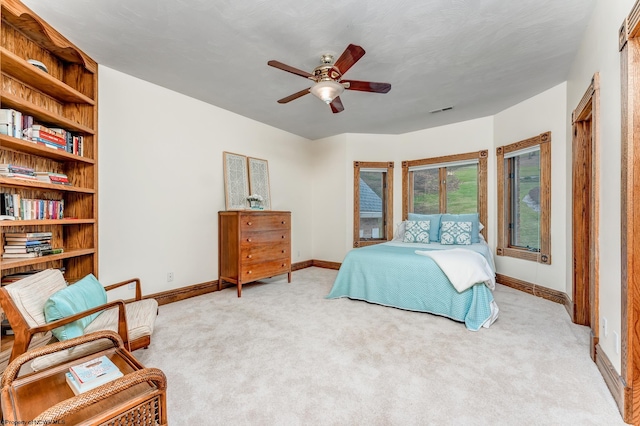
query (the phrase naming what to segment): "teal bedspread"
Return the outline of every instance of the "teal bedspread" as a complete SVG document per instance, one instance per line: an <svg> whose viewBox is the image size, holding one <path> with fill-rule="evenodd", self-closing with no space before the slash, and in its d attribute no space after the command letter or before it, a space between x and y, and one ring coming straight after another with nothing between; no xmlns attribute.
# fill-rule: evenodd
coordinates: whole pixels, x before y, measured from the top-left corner
<svg viewBox="0 0 640 426"><path fill-rule="evenodd" d="M450 318L464 323L469 330L477 331L491 316L491 304L493 297L491 290L482 283L477 284L459 294L436 263L429 257L415 254L416 248L385 244L379 244L352 250L348 252L341 266L331 291L325 298L331 299L344 297L407 310L430 313ZM421 247L420 250L429 249Z"/></svg>

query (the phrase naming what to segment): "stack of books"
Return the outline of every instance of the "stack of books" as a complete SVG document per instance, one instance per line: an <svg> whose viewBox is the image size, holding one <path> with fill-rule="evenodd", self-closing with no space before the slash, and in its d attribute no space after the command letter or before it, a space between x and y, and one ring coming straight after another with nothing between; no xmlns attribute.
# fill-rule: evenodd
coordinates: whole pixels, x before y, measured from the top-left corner
<svg viewBox="0 0 640 426"><path fill-rule="evenodd" d="M52 232L33 232L31 233L5 233L5 239L4 252L2 256L4 259L21 258L31 258L54 254L62 253L63 249L57 248L53 248L51 244Z"/></svg>
<svg viewBox="0 0 640 426"><path fill-rule="evenodd" d="M99 357L75 366L70 367L68 372L65 372L66 380L75 395L88 391L111 381L123 376L123 374L118 368L107 356L104 355Z"/></svg>
<svg viewBox="0 0 640 426"><path fill-rule="evenodd" d="M51 148L62 150L74 154L83 156L83 145L84 141L82 135L74 134L62 128L48 127L44 125L31 123L23 130L24 138L35 143Z"/></svg>
<svg viewBox="0 0 640 426"><path fill-rule="evenodd" d="M70 185L70 183L67 175L62 173L46 172L35 172L35 175L38 180L43 182L55 184Z"/></svg>
<svg viewBox="0 0 640 426"><path fill-rule="evenodd" d="M0 164L0 176L28 180L37 180L35 172L33 168L12 164L2 163L4 164Z"/></svg>
<svg viewBox="0 0 640 426"><path fill-rule="evenodd" d="M48 147L67 151L67 142L64 133L59 129L50 128L39 124L35 124L24 130L24 135L26 139Z"/></svg>
<svg viewBox="0 0 640 426"><path fill-rule="evenodd" d="M16 218L20 218L20 194L0 193L0 215L11 216Z"/></svg>
<svg viewBox="0 0 640 426"><path fill-rule="evenodd" d="M0 109L0 134L4 134L10 136L18 138L22 138L23 120L23 114L17 110L2 108L4 109Z"/></svg>

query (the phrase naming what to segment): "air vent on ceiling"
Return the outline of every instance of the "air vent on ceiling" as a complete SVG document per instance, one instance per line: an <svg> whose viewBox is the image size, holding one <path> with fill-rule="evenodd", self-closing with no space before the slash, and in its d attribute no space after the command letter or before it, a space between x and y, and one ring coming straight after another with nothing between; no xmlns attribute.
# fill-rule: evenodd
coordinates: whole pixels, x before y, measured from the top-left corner
<svg viewBox="0 0 640 426"><path fill-rule="evenodd" d="M448 106L450 107L447 107L430 111L432 114L441 112L448 111L453 109L453 106Z"/></svg>

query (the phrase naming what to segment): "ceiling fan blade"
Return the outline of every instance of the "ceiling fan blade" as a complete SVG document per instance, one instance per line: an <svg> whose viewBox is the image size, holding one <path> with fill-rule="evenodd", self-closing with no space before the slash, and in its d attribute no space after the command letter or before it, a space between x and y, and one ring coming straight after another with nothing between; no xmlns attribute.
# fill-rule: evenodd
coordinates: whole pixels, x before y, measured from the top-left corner
<svg viewBox="0 0 640 426"><path fill-rule="evenodd" d="M287 65L275 60L270 60L269 62L268 60L268 65L291 73L306 78L313 77L313 75L309 73Z"/></svg>
<svg viewBox="0 0 640 426"><path fill-rule="evenodd" d="M336 97L330 104L331 109L333 113L338 113L343 111L344 109L344 107L341 101L340 97Z"/></svg>
<svg viewBox="0 0 640 426"><path fill-rule="evenodd" d="M350 44L345 50L342 54L337 60L334 65L339 69L341 74L343 75L360 59L365 55L365 51L362 47L352 44Z"/></svg>
<svg viewBox="0 0 640 426"><path fill-rule="evenodd" d="M345 80L341 80L341 83L349 83L347 89L360 91L380 93L385 93L389 92L391 88L391 84L387 83L372 82L364 81Z"/></svg>
<svg viewBox="0 0 640 426"><path fill-rule="evenodd" d="M301 97L309 93L310 93L310 88L308 88L281 99L276 102L283 104L284 104Z"/></svg>

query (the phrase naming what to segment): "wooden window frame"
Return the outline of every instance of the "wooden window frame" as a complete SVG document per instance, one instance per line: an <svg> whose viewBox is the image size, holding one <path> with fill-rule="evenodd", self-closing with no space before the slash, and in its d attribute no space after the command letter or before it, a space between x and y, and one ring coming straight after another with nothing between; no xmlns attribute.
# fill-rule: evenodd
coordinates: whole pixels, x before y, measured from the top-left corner
<svg viewBox="0 0 640 426"><path fill-rule="evenodd" d="M403 161L402 166L403 207L402 218L403 221L408 219L408 213L413 210L413 189L410 184L410 173L409 169L412 167L424 166L442 163L444 168L449 163L453 163L468 160L478 160L478 209L480 222L485 227L480 232L487 241L488 212L487 205L488 194L487 177L487 168L488 150L481 150L472 152L417 160ZM441 167L440 172L440 198L439 207L440 213L446 213L446 175Z"/></svg>
<svg viewBox="0 0 640 426"><path fill-rule="evenodd" d="M498 220L498 241L496 252L497 256L507 256L536 262L551 265L550 215L551 211L551 152L550 148L551 132L546 132L534 137L496 148L497 162L497 196L498 208L497 212ZM532 147L536 145L540 146L540 252L532 252L526 249L510 246L509 223L508 180L508 172L505 168L505 155L515 151Z"/></svg>
<svg viewBox="0 0 640 426"><path fill-rule="evenodd" d="M373 245L391 241L393 238L393 180L394 162L372 162L354 161L354 197L353 218L354 222L353 231L353 246L355 248ZM385 191L383 200L384 218L383 222L384 226L383 238L374 240L366 240L360 239L359 230L360 232L360 187L359 182L361 169L386 169L384 187Z"/></svg>

